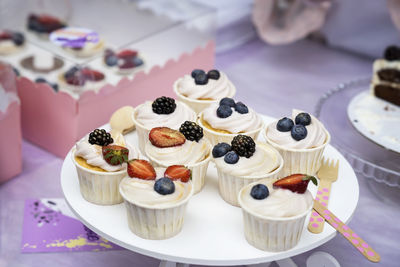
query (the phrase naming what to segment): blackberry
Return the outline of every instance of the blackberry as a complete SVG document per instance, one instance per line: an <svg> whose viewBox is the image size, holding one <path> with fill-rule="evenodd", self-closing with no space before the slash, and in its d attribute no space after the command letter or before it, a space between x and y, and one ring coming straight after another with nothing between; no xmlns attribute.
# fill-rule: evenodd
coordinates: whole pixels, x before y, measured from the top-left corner
<svg viewBox="0 0 400 267"><path fill-rule="evenodd" d="M256 146L254 141L250 136L242 135L239 134L233 138L232 143L231 141L232 150L236 152L239 156L243 156L247 158L251 157L255 151L255 146Z"/></svg>
<svg viewBox="0 0 400 267"><path fill-rule="evenodd" d="M158 98L152 103L152 111L158 114L170 114L174 112L176 108L176 106L175 99L163 96Z"/></svg>
<svg viewBox="0 0 400 267"><path fill-rule="evenodd" d="M90 144L94 144L102 146L106 146L112 143L113 143L113 138L112 140L111 134L107 133L104 129L95 129L94 131L89 134L89 142Z"/></svg>
<svg viewBox="0 0 400 267"><path fill-rule="evenodd" d="M198 142L203 136L203 131L202 127L201 127L194 122L189 121L185 121L180 127L179 130L185 137L186 139L190 141L194 141Z"/></svg>

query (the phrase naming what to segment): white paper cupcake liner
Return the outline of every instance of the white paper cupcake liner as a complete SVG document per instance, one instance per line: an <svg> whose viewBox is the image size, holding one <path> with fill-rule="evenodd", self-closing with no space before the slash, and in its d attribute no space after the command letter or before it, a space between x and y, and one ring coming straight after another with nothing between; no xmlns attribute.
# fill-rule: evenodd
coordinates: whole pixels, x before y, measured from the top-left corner
<svg viewBox="0 0 400 267"><path fill-rule="evenodd" d="M158 240L170 238L178 234L182 230L187 204L193 193L193 187L191 184L191 191L187 197L178 203L165 208L149 207L130 202L121 190L119 191L123 197L127 213L128 225L131 231L138 236L145 239L149 239Z"/></svg>
<svg viewBox="0 0 400 267"><path fill-rule="evenodd" d="M211 105L220 101L220 99L214 100L202 100L192 99L185 96L180 93L177 85L182 78L181 78L174 82L173 89L179 100L179 101L183 102L189 106L191 108L198 114L205 109ZM228 80L230 88L233 88L230 93L225 97L228 97L233 98L236 93L236 87L229 81Z"/></svg>
<svg viewBox="0 0 400 267"><path fill-rule="evenodd" d="M283 158L285 164L282 171L282 175L285 176L298 173L310 175L315 175L321 166L321 162L324 150L327 145L330 141L330 135L326 130L327 138L326 142L322 145L318 147L309 149L287 149L283 147L276 144L269 140L266 133L267 126L262 132L264 139L272 146L279 151Z"/></svg>
<svg viewBox="0 0 400 267"><path fill-rule="evenodd" d="M80 188L81 193L84 199L92 203L100 205L111 205L118 204L124 202L119 192L119 184L120 182L126 174L126 170L122 170L117 172L102 172L90 170L78 164L75 159L74 150L71 155L76 168L79 180Z"/></svg>
<svg viewBox="0 0 400 267"><path fill-rule="evenodd" d="M234 206L239 206L238 197L239 191L245 186L251 183L256 182L260 180L267 179L276 180L281 177L281 171L284 165L282 158L276 150L279 157L279 164L278 168L271 172L264 175L254 176L246 176L240 177L236 176L226 173L222 172L217 166L218 179L219 185L219 191L222 198L228 203Z"/></svg>

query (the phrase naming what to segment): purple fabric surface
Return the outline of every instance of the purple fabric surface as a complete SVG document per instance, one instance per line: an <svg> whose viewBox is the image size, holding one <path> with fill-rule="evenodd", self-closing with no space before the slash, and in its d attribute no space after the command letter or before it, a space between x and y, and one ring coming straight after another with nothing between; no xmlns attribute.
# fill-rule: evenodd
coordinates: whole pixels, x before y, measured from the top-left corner
<svg viewBox="0 0 400 267"><path fill-rule="evenodd" d="M372 61L341 52L335 51L307 41L279 47L269 47L256 40L236 50L217 56L217 68L225 71L237 88L237 98L261 113L277 117L288 114L293 107L312 111L319 97L325 91L341 82L360 77L371 76ZM105 266L109 267L130 266L141 267L158 266L159 260L141 255L127 250L118 251L66 253L20 254L24 202L26 198L55 197L62 197L59 174L61 169L62 159L57 158L29 143L23 142L23 173L0 187L0 266L75 266ZM360 189L360 198L358 207L349 225L377 251L381 254L382 259L378 266L398 266L400 261L399 245L400 231L400 223L399 190L388 187L359 177ZM364 259L342 236L337 236L330 241L318 248L293 258L299 266L306 266L306 259L313 251L325 251L333 255L342 266L377 266Z"/></svg>

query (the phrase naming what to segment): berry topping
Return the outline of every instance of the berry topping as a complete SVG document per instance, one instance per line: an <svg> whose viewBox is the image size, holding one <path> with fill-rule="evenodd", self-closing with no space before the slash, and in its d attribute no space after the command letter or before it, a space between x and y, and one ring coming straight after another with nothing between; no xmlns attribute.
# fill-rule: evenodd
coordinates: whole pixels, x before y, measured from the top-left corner
<svg viewBox="0 0 400 267"><path fill-rule="evenodd" d="M74 76L66 78L66 82L71 85L78 86L82 86L84 85L86 81L84 76L82 75L77 75L75 76Z"/></svg>
<svg viewBox="0 0 400 267"><path fill-rule="evenodd" d="M41 77L38 78L34 81L37 83L47 83L47 80Z"/></svg>
<svg viewBox="0 0 400 267"><path fill-rule="evenodd" d="M103 129L95 129L94 131L89 134L89 140L88 140L90 144L94 145L94 144L102 146L106 146L114 142L111 136L112 135L108 133Z"/></svg>
<svg viewBox="0 0 400 267"><path fill-rule="evenodd" d="M20 74L19 70L14 67L12 67L12 68L14 72L17 77L21 75Z"/></svg>
<svg viewBox="0 0 400 267"><path fill-rule="evenodd" d="M313 176L308 176L304 174L294 174L289 176L288 176L277 181L273 183L274 188L281 188L290 190L295 193L299 193L302 194L306 191L308 184L310 180L316 185L318 184L317 179Z"/></svg>
<svg viewBox="0 0 400 267"><path fill-rule="evenodd" d="M114 55L108 55L110 56L106 56L105 59L105 64L108 66L113 66L117 65L118 61L118 57Z"/></svg>
<svg viewBox="0 0 400 267"><path fill-rule="evenodd" d="M4 31L0 32L0 41L3 40L8 40L12 39L12 33L8 31Z"/></svg>
<svg viewBox="0 0 400 267"><path fill-rule="evenodd" d="M296 116L295 121L296 124L300 124L304 126L310 125L311 121L311 116L307 113L301 112L303 113L300 113Z"/></svg>
<svg viewBox="0 0 400 267"><path fill-rule="evenodd" d="M198 125L194 122L189 121L185 121L180 127L179 130L185 137L186 139L190 141L194 141L198 142L203 136L203 128Z"/></svg>
<svg viewBox="0 0 400 267"><path fill-rule="evenodd" d="M191 177L191 170L182 165L171 165L173 166L169 166L165 171L164 176L173 180L179 180L182 182L188 182Z"/></svg>
<svg viewBox="0 0 400 267"><path fill-rule="evenodd" d="M119 68L122 69L131 69L135 67L135 65L133 61L131 60L124 60L120 66L119 64Z"/></svg>
<svg viewBox="0 0 400 267"><path fill-rule="evenodd" d="M137 56L138 52L134 50L122 50L124 51L120 51L117 55L118 58L127 59L133 58Z"/></svg>
<svg viewBox="0 0 400 267"><path fill-rule="evenodd" d="M261 200L267 198L269 195L269 191L267 186L263 184L257 184L252 187L250 194L254 199Z"/></svg>
<svg viewBox="0 0 400 267"><path fill-rule="evenodd" d="M102 146L102 152L104 160L111 165L119 165L123 163L128 161L129 150L123 146L113 145Z"/></svg>
<svg viewBox="0 0 400 267"><path fill-rule="evenodd" d="M218 158L223 156L230 151L231 151L231 146L229 144L225 143L217 143L219 144L215 145L212 151L212 154L214 158Z"/></svg>
<svg viewBox="0 0 400 267"><path fill-rule="evenodd" d="M208 83L208 78L206 74L201 72L197 74L194 79L195 79L195 84L200 85L204 85Z"/></svg>
<svg viewBox="0 0 400 267"><path fill-rule="evenodd" d="M154 146L162 148L169 147L179 146L185 143L186 140L184 135L178 131L167 127L156 127L151 130L149 134L149 139L150 141Z"/></svg>
<svg viewBox="0 0 400 267"><path fill-rule="evenodd" d="M81 70L82 75L83 75L86 80L95 81L99 81L104 79L104 74L101 73L101 72L87 68L85 68Z"/></svg>
<svg viewBox="0 0 400 267"><path fill-rule="evenodd" d="M174 99L169 97L162 96L162 97L157 98L152 104L152 111L158 114L170 114L174 112L176 108L176 104Z"/></svg>
<svg viewBox="0 0 400 267"><path fill-rule="evenodd" d="M136 58L133 58L133 62L136 67L144 64L143 60L138 57L134 57Z"/></svg>
<svg viewBox="0 0 400 267"><path fill-rule="evenodd" d="M247 158L251 157L254 154L256 145L254 141L250 136L242 135L239 134L233 138L232 143L231 141L232 150L236 152L239 156L243 156Z"/></svg>
<svg viewBox="0 0 400 267"><path fill-rule="evenodd" d="M133 178L137 178L145 180L153 180L156 178L156 174L155 170L151 164L148 161L144 160L137 159L133 159L133 160L128 161L127 168L127 172L129 176Z"/></svg>
<svg viewBox="0 0 400 267"><path fill-rule="evenodd" d="M58 29L65 27L65 25L61 21L54 17L47 15L41 15L39 16L32 14L28 17L28 29L41 33L49 33Z"/></svg>
<svg viewBox="0 0 400 267"><path fill-rule="evenodd" d="M79 73L80 68L76 66L75 66L71 68L67 71L66 71L64 75L65 79L70 78L68 77L73 77L78 71Z"/></svg>
<svg viewBox="0 0 400 267"><path fill-rule="evenodd" d="M217 80L220 78L220 73L219 71L214 69L215 70L212 70L208 71L207 75L208 79L212 79Z"/></svg>
<svg viewBox="0 0 400 267"><path fill-rule="evenodd" d="M291 130L291 135L294 140L299 141L307 137L307 131L306 127L300 124L296 124L296 126L295 124Z"/></svg>
<svg viewBox="0 0 400 267"><path fill-rule="evenodd" d="M219 103L220 107L222 105L226 105L230 107L235 107L235 102L232 98L224 97L226 98L222 98Z"/></svg>
<svg viewBox="0 0 400 267"><path fill-rule="evenodd" d="M235 151L229 151L229 152L225 154L224 159L225 162L229 164L234 164L238 162L239 160L239 158L238 153L237 155Z"/></svg>
<svg viewBox="0 0 400 267"><path fill-rule="evenodd" d="M25 38L23 34L21 33L16 32L12 34L12 39L15 45L20 46L24 44L25 40Z"/></svg>
<svg viewBox="0 0 400 267"><path fill-rule="evenodd" d="M248 107L246 105L241 102L237 102L235 105L234 109L239 113L241 114L245 114L249 112Z"/></svg>
<svg viewBox="0 0 400 267"><path fill-rule="evenodd" d="M52 88L53 88L55 92L58 92L59 91L59 87L57 83L52 83L54 84L49 83Z"/></svg>
<svg viewBox="0 0 400 267"><path fill-rule="evenodd" d="M219 106L216 112L217 116L220 118L225 118L229 117L232 113L232 110L230 106L224 105L220 105L222 106Z"/></svg>
<svg viewBox="0 0 400 267"><path fill-rule="evenodd" d="M191 77L194 78L200 73L205 74L205 72L204 71L199 69L196 69L191 72Z"/></svg>
<svg viewBox="0 0 400 267"><path fill-rule="evenodd" d="M384 54L384 58L389 61L400 60L400 47L398 47L393 45L386 48Z"/></svg>
<svg viewBox="0 0 400 267"><path fill-rule="evenodd" d="M276 127L278 131L282 132L286 132L291 131L292 127L293 129L294 124L293 120L289 118L285 117L281 119L278 122Z"/></svg>
<svg viewBox="0 0 400 267"><path fill-rule="evenodd" d="M158 193L162 195L166 195L171 194L175 192L175 185L172 180L166 177L164 177L157 180L154 185L154 190Z"/></svg>

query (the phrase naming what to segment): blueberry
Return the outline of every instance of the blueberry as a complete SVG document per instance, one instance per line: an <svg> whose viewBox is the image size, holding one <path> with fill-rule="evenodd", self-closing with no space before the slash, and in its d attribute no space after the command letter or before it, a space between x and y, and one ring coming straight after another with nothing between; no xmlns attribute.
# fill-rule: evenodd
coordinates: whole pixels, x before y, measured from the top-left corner
<svg viewBox="0 0 400 267"><path fill-rule="evenodd" d="M207 75L209 79L219 80L218 79L220 78L220 74L219 71L214 69L215 70L212 70L208 71Z"/></svg>
<svg viewBox="0 0 400 267"><path fill-rule="evenodd" d="M204 73L198 73L195 77L195 83L198 85L204 85L208 83L208 78L206 74Z"/></svg>
<svg viewBox="0 0 400 267"><path fill-rule="evenodd" d="M164 177L157 180L154 185L154 190L158 193L162 195L166 195L174 193L175 189L175 185L172 180L166 177Z"/></svg>
<svg viewBox="0 0 400 267"><path fill-rule="evenodd" d="M23 45L24 41L25 43L25 38L23 34L19 33L15 33L12 35L12 39L15 45L19 46Z"/></svg>
<svg viewBox="0 0 400 267"><path fill-rule="evenodd" d="M19 70L14 67L12 67L14 72L17 77L21 75L20 74Z"/></svg>
<svg viewBox="0 0 400 267"><path fill-rule="evenodd" d="M144 64L143 60L138 57L134 57L133 60L134 65L136 66L140 66Z"/></svg>
<svg viewBox="0 0 400 267"><path fill-rule="evenodd" d="M217 143L219 144L215 145L212 151L212 154L214 158L218 158L223 156L230 151L231 151L231 146L229 144L225 143Z"/></svg>
<svg viewBox="0 0 400 267"><path fill-rule="evenodd" d="M282 132L286 132L291 131L292 127L293 129L294 124L293 120L289 118L285 117L281 119L278 122L276 127L278 131Z"/></svg>
<svg viewBox="0 0 400 267"><path fill-rule="evenodd" d="M37 83L47 83L47 80L43 78L39 77L41 78L38 78L34 81Z"/></svg>
<svg viewBox="0 0 400 267"><path fill-rule="evenodd" d="M241 114L244 114L248 113L248 107L244 104L242 102L238 102L234 105L236 106L234 107L237 112Z"/></svg>
<svg viewBox="0 0 400 267"><path fill-rule="evenodd" d="M232 110L230 106L224 105L222 105L218 107L217 112L217 116L220 118L225 118L229 117L232 113Z"/></svg>
<svg viewBox="0 0 400 267"><path fill-rule="evenodd" d="M108 55L110 56L106 56L105 61L106 65L109 66L113 66L117 65L118 61L118 57L114 55Z"/></svg>
<svg viewBox="0 0 400 267"><path fill-rule="evenodd" d="M52 83L54 84L50 84L52 88L53 88L55 92L58 92L59 90L58 84L56 83Z"/></svg>
<svg viewBox="0 0 400 267"><path fill-rule="evenodd" d="M300 113L296 116L295 121L296 124L300 124L304 126L306 126L310 124L311 122L311 116L307 113L303 113L305 112L301 113Z"/></svg>
<svg viewBox="0 0 400 267"><path fill-rule="evenodd" d="M226 105L231 107L235 107L235 102L232 98L224 97L226 98L222 98L219 103L220 107L222 105Z"/></svg>
<svg viewBox="0 0 400 267"><path fill-rule="evenodd" d="M296 126L295 124L291 130L291 135L294 140L299 141L307 137L307 131L306 127L301 124L296 124Z"/></svg>
<svg viewBox="0 0 400 267"><path fill-rule="evenodd" d="M269 195L269 191L267 186L263 184L257 184L252 187L250 195L255 199L260 200L267 198Z"/></svg>
<svg viewBox="0 0 400 267"><path fill-rule="evenodd" d="M67 71L64 75L64 76L66 79L70 77L73 77L75 74L77 72L81 69L79 68L75 66L76 67L73 67Z"/></svg>
<svg viewBox="0 0 400 267"><path fill-rule="evenodd" d="M239 160L239 158L238 153L237 155L235 151L231 151L227 153L224 157L224 161L229 164L234 164L238 162Z"/></svg>
<svg viewBox="0 0 400 267"><path fill-rule="evenodd" d="M205 72L204 71L199 69L196 69L191 72L191 77L194 78L200 73L205 74Z"/></svg>

